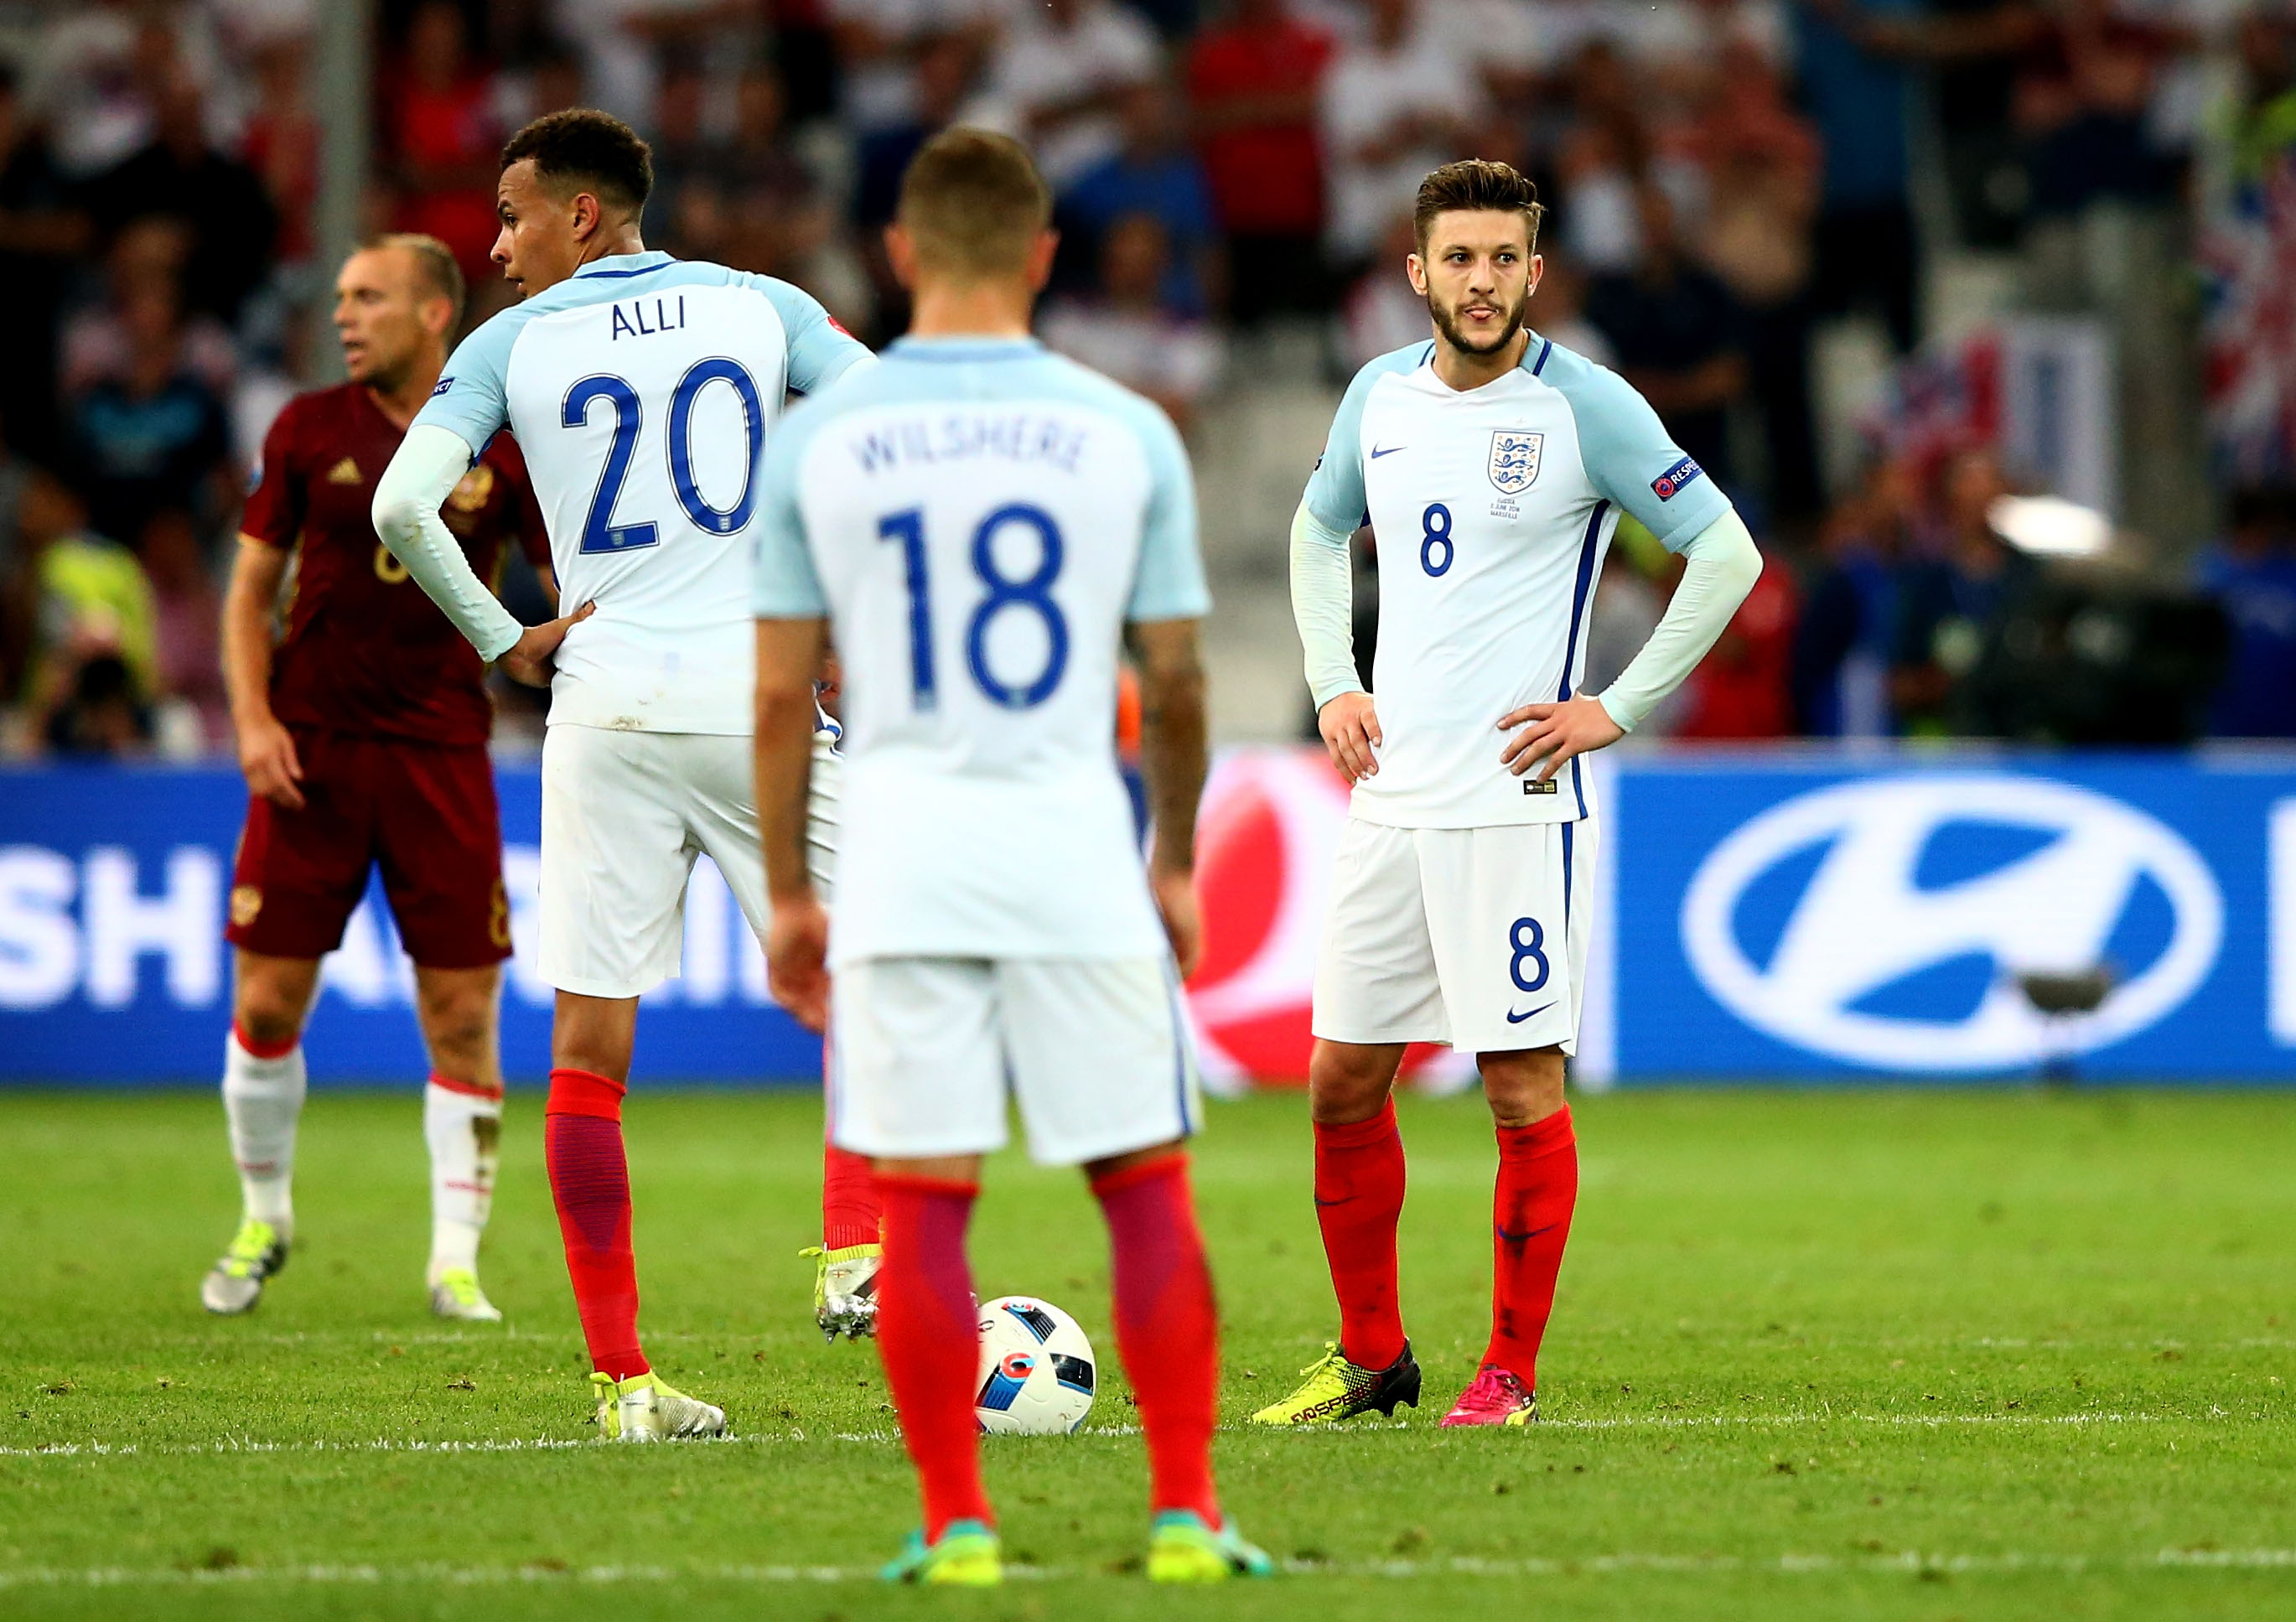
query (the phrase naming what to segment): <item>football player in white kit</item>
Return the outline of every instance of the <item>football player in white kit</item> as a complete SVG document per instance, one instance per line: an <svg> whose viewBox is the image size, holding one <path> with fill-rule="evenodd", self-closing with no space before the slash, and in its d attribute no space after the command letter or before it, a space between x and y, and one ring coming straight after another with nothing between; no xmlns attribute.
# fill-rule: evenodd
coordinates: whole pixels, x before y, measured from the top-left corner
<svg viewBox="0 0 2296 1622"><path fill-rule="evenodd" d="M1390 1092L1406 1043L1438 1041L1476 1054L1498 1138L1492 1330L1477 1373L1442 1423L1520 1425L1536 1418L1536 1363L1576 1198L1578 1159L1563 1084L1583 1000L1595 804L1578 757L1620 740L1687 675L1720 634L1760 572L1760 553L1725 496L1670 440L1652 407L1623 379L1546 340L1524 324L1539 274L1536 190L1507 165L1471 160L1433 170L1420 188L1408 275L1431 312L1433 339L1366 364L1348 390L1294 522L1291 554L1294 607L1323 738L1353 787L1314 985L1310 1096L1316 1138L1315 1200L1341 1312L1341 1339L1293 1395L1253 1416L1263 1424L1304 1424L1418 1401L1421 1377L1401 1323L1395 1249L1406 1174ZM1663 620L1617 682L1597 698L1578 694L1593 587L1620 512L1630 512L1687 563ZM1373 692L1362 692L1350 643L1349 537L1367 521L1375 532L1381 594Z"/></svg>
<svg viewBox="0 0 2296 1622"><path fill-rule="evenodd" d="M661 1382L640 1349L627 1176L620 1123L641 995L679 970L685 887L697 854L709 853L750 923L762 936L766 911L749 761L753 641L745 608L761 447L788 390L814 393L873 358L806 293L775 280L644 250L637 223L652 179L646 144L606 113L577 109L534 120L504 148L496 258L526 295L463 342L378 486L373 515L381 538L486 658L554 692L543 760L539 962L557 994L545 1144L569 1267L590 1353L601 1434L631 1441L722 1433L723 1413ZM562 599L581 608L545 626L524 630L479 583L438 514L462 470L505 424L516 433L545 515Z"/></svg>
<svg viewBox="0 0 2296 1622"><path fill-rule="evenodd" d="M1008 1086L1039 1160L1083 1167L1111 1229L1116 1328L1151 1454L1151 1580L1213 1581L1270 1568L1221 1516L1210 1470L1218 1331L1183 1144L1200 1122L1196 1079L1177 979L1197 951L1193 822L1206 761L1197 622L1208 610L1189 469L1176 430L1152 404L1045 349L1029 336L1030 308L1053 262L1049 194L1021 147L1005 136L960 127L927 143L906 176L888 250L914 302L914 326L870 373L795 410L766 455L756 572L758 802L773 908L767 957L776 996L816 1027L835 1008L834 1141L875 1158L885 1231L878 1343L923 1495L923 1527L886 1576L926 1583L994 1584L1003 1569L978 1462L976 1328L964 1237L984 1155L1005 1143ZM845 778L834 944L805 862L809 684L827 622L843 660ZM1141 670L1144 763L1157 831L1145 874L1112 740L1120 648L1128 636Z"/></svg>

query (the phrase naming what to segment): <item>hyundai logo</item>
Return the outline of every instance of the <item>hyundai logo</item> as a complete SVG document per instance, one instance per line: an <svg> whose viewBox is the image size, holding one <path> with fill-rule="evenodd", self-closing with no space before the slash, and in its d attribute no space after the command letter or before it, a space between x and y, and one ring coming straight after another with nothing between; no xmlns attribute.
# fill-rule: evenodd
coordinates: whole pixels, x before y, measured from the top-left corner
<svg viewBox="0 0 2296 1622"><path fill-rule="evenodd" d="M2005 774L1920 774L1844 783L1797 797L1742 824L1710 854L1689 886L1681 922L1684 948L1693 971L1718 1001L1751 1026L1787 1044L1851 1063L1899 1071L1982 1071L2027 1066L2048 1053L2087 1052L2137 1033L2166 1016L2197 988L2215 964L2223 932L2223 899L2212 874L2188 844L2157 820L2118 800L2062 782ZM2119 983L2099 1009L2051 1028L2013 983L2018 972L2082 970L2110 961Z"/></svg>

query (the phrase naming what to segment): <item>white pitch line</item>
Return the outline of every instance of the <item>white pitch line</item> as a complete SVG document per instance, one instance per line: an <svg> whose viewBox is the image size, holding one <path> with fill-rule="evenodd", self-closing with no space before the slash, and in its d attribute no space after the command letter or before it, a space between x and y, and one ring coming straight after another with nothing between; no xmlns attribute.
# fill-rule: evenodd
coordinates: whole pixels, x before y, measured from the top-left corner
<svg viewBox="0 0 2296 1622"><path fill-rule="evenodd" d="M1282 1562L1285 1574L1301 1577L1381 1578L1575 1577L1635 1573L1770 1576L1855 1575L1970 1575L2296 1569L2296 1548L2230 1550L2161 1550L2152 1555L2111 1559L2014 1551L1953 1555L1914 1550L1859 1557L1791 1553L1765 1558L1625 1552L1571 1558L1394 1560L1342 1563L1292 1560ZM209 1568L119 1568L0 1569L0 1589L267 1584L370 1586L439 1584L462 1586L552 1584L616 1585L712 1582L756 1585L867 1581L876 1575L874 1567L729 1565L690 1569L651 1565L456 1567L430 1563L396 1567L348 1563ZM1012 1564L1006 1575L1024 1582L1108 1576L1086 1568Z"/></svg>
<svg viewBox="0 0 2296 1622"><path fill-rule="evenodd" d="M1935 1429L1958 1425L1982 1426L2072 1426L2163 1423L2194 1416L2101 1413L2062 1415L2035 1415L2000 1413L1963 1414L1833 1414L1803 1413L1778 1415L1750 1413L1695 1416L1635 1416L1603 1418L1540 1420L1540 1429L1583 1430L1751 1427L1755 1428L1814 1426L1843 1423ZM2205 1418L2213 1419L2232 1417L2220 1409Z"/></svg>
<svg viewBox="0 0 2296 1622"><path fill-rule="evenodd" d="M308 1453L475 1454L578 1450L604 1445L602 1438L573 1438L447 1439L440 1440L379 1438L350 1442L331 1440L270 1441L250 1438L225 1438L210 1444L166 1444L146 1447L139 1444L70 1443L37 1447L0 1447L0 1457L35 1458L79 1457L114 1458L144 1455L173 1457ZM808 1437L800 1431L777 1435L743 1435L683 1439L680 1446L711 1446L805 1442ZM896 1432L839 1433L823 1439L857 1443L891 1442L898 1439Z"/></svg>
<svg viewBox="0 0 2296 1622"><path fill-rule="evenodd" d="M2085 1427L2205 1423L2241 1418L2217 1408L2206 1416L2109 1412L2059 1415L1812 1413L1634 1416L1543 1420L1534 1432L1720 1429L1816 1429L1848 1425L1935 1429L1955 1427ZM281 1453L339 1453L478 1454L580 1449L601 1445L598 1438L568 1438L447 1439L393 1438L282 1441L229 1437L209 1443L144 1445L89 1441L33 1446L0 1446L0 1458L115 1458L135 1456L213 1456ZM801 1429L703 1439L681 1446L791 1445L817 1441L886 1446L899 1440L898 1429L832 1432L811 1438ZM1088 1426L1078 1435L1122 1438L1140 1434L1136 1425ZM1349 1432L1414 1429L1400 1423L1345 1426ZM1341 1425L1307 1427L1312 1431L1339 1431Z"/></svg>
<svg viewBox="0 0 2296 1622"><path fill-rule="evenodd" d="M33 1447L0 1446L0 1458L119 1458L137 1456L217 1456L308 1453L476 1454L580 1450L605 1445L596 1437L569 1438L454 1439L377 1438L357 1441L321 1439L279 1441L229 1437L209 1444L116 1444L98 1441L64 1443ZM810 1439L803 1429L786 1432L687 1438L676 1444L681 1447L803 1444ZM892 1445L901 1440L897 1429L827 1433L811 1439L850 1444ZM1074 1434L1096 1437L1128 1437L1141 1434L1136 1425L1087 1426Z"/></svg>

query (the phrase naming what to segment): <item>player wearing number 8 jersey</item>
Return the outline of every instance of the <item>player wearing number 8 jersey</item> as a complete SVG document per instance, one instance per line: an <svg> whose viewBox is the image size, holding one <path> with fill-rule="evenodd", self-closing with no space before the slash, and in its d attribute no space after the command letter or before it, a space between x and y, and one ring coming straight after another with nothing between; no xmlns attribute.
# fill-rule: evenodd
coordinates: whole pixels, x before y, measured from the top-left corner
<svg viewBox="0 0 2296 1622"><path fill-rule="evenodd" d="M1406 1173L1390 1091L1406 1043L1435 1040L1476 1054L1498 1135L1493 1323L1480 1367L1445 1424L1521 1424L1536 1416L1536 1360L1575 1202L1578 1158L1563 1089L1565 1056L1574 1051L1587 954L1587 899L1597 809L1578 756L1617 741L1687 674L1719 634L1760 571L1759 553L1728 504L1627 381L1544 339L1524 324L1538 276L1536 192L1506 165L1469 160L1433 171L1420 188L1410 278L1430 306L1433 339L1369 363L1349 387L1292 528L1292 594L1323 737L1354 787L1315 980L1310 1092L1316 1134L1315 1198L1341 1312L1341 1339L1296 1394L1255 1416L1267 1424L1303 1423L1417 1401L1421 1377L1403 1331L1395 1257ZM1578 695L1595 582L1622 510L1688 561L1664 619L1618 682L1597 699ZM1348 537L1366 521L1375 533L1381 587L1374 692L1361 691L1349 643Z"/></svg>
<svg viewBox="0 0 2296 1622"><path fill-rule="evenodd" d="M685 882L698 853L712 856L752 926L762 933L767 915L749 768L752 643L748 619L749 537L763 442L787 392L814 393L871 358L808 294L770 279L645 251L636 226L652 180L648 148L619 119L582 109L536 119L505 146L497 199L503 227L493 255L527 295L459 347L377 491L373 517L383 539L484 656L532 683L556 665L543 769L539 968L557 988L546 1157L606 1434L637 1439L721 1431L723 1413L658 1381L639 1346L627 1180L620 1126L640 995L678 970ZM525 632L486 596L443 536L439 506L462 468L506 424L518 434L549 532L566 618Z"/></svg>

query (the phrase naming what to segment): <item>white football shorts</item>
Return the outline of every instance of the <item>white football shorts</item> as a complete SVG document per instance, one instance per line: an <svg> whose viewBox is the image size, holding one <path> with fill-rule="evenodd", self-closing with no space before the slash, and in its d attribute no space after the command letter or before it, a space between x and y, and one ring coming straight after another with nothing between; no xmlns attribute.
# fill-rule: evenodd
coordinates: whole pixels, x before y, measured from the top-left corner
<svg viewBox="0 0 2296 1622"><path fill-rule="evenodd" d="M1314 985L1312 1030L1320 1038L1365 1044L1436 1041L1471 1053L1559 1047L1575 1053L1587 958L1587 917L1596 838L1593 820L1464 829L1405 829L1350 819L1341 837Z"/></svg>
<svg viewBox="0 0 2296 1622"><path fill-rule="evenodd" d="M1046 1165L1079 1164L1185 1138L1201 1126L1200 1079L1175 972L1168 957L1102 959L880 957L849 961L833 978L832 1027L836 1033L829 1084L831 1136L840 1148L873 1157L919 1159L991 1152L1008 1143L1007 1093L1017 1101L1033 1159Z"/></svg>
<svg viewBox="0 0 2296 1622"><path fill-rule="evenodd" d="M746 735L657 733L559 724L547 728L543 752L537 966L546 982L567 992L607 998L639 996L680 971L685 892L695 858L705 851L717 864L750 926L762 939L768 915L754 796L751 739ZM808 864L825 903L833 864L838 759L817 734L808 832Z"/></svg>

